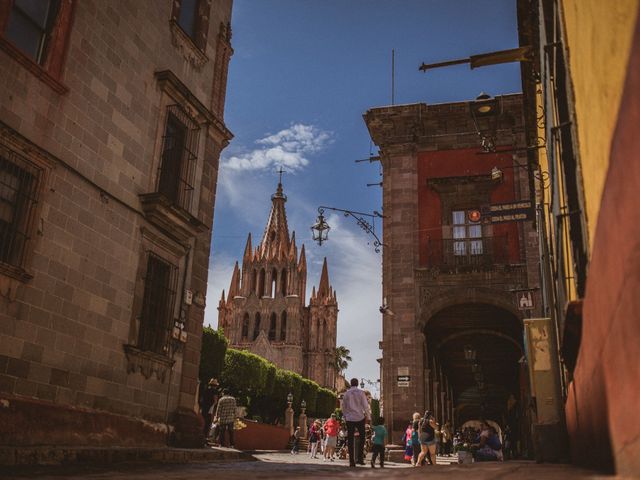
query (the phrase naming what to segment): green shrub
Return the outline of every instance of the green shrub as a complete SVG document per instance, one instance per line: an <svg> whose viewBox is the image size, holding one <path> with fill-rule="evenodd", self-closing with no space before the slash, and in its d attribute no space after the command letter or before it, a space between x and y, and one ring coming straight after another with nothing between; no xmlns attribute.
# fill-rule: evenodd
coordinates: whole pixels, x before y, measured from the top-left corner
<svg viewBox="0 0 640 480"><path fill-rule="evenodd" d="M302 387L301 398L305 400L307 405L306 409L308 417L314 417L318 415L317 410L317 402L319 386L318 384L308 379L303 378L302 383Z"/></svg>
<svg viewBox="0 0 640 480"><path fill-rule="evenodd" d="M323 388L319 388L317 398L317 414L319 417L326 418L336 411L336 407L337 397L335 393L328 389Z"/></svg>
<svg viewBox="0 0 640 480"><path fill-rule="evenodd" d="M228 349L225 358L225 363L221 378L223 387L228 388L234 396L238 396L242 403L247 403L247 399L256 398L260 396L264 393L268 369L268 362L261 357L247 351L232 349Z"/></svg>
<svg viewBox="0 0 640 480"><path fill-rule="evenodd" d="M372 421L374 425L377 425L380 417L380 402L378 399L372 398L371 403L371 405Z"/></svg>
<svg viewBox="0 0 640 480"><path fill-rule="evenodd" d="M336 406L336 394L330 390L321 387L316 383L294 372L278 368L263 358L247 351L232 349L226 349L226 340L224 344L226 353L220 379L221 385L237 398L239 405L248 406L248 415L271 423L279 419L284 423L284 413L287 406L287 397L290 392L295 397L292 405L297 415L301 410L300 405L303 398L307 404L307 416L326 418L333 412Z"/></svg>
<svg viewBox="0 0 640 480"><path fill-rule="evenodd" d="M210 378L220 379L223 370L226 352L228 345L228 341L225 337L222 330L215 330L210 327L203 328L202 344L199 371L199 377L202 384L206 385Z"/></svg>

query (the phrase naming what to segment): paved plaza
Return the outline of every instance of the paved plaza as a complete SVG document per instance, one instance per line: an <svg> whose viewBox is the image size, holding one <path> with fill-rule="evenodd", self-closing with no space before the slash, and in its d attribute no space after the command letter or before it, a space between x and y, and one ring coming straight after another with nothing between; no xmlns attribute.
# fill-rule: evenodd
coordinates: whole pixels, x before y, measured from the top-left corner
<svg viewBox="0 0 640 480"><path fill-rule="evenodd" d="M112 468L56 467L43 467L21 471L5 477L20 479L28 478L51 479L123 480L128 479L140 480L153 479L191 480L202 479L289 479L306 478L315 480L335 478L395 478L407 480L429 477L435 479L464 479L473 478L473 480L522 479L540 480L546 479L615 478L565 465L539 464L522 461L460 465L451 462L455 459L444 457L437 460L443 464L432 467L413 468L409 464L387 463L384 469L377 468L372 469L369 464L355 468L349 468L347 462L343 460L328 462L321 459L311 459L306 454L273 453L256 453L256 461L216 463L203 463L183 465L117 465Z"/></svg>

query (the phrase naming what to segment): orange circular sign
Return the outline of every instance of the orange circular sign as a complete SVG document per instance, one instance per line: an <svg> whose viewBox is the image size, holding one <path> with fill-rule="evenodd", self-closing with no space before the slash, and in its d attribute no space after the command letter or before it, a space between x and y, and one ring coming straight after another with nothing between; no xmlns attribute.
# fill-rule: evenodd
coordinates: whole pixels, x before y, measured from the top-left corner
<svg viewBox="0 0 640 480"><path fill-rule="evenodd" d="M468 212L468 217L471 222L476 222L480 221L481 217L481 214L479 210L472 210Z"/></svg>

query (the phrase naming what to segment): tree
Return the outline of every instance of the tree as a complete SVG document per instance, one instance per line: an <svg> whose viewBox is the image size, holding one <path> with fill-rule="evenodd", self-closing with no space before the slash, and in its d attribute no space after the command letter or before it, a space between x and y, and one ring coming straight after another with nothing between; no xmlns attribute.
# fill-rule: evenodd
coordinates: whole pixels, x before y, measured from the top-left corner
<svg viewBox="0 0 640 480"><path fill-rule="evenodd" d="M215 330L210 327L205 327L203 331L201 353L199 372L199 377L201 382L205 387L210 378L219 379L224 367L225 356L228 346L228 342L221 329Z"/></svg>
<svg viewBox="0 0 640 480"><path fill-rule="evenodd" d="M350 350L343 346L337 346L334 351L334 364L333 366L336 372L341 375L348 366L349 362L351 362L352 358L350 355Z"/></svg>

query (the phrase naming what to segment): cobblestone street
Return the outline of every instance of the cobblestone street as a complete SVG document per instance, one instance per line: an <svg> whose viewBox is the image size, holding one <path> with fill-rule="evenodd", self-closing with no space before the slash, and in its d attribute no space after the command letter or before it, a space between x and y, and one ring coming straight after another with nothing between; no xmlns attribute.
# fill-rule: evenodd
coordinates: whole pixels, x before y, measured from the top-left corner
<svg viewBox="0 0 640 480"><path fill-rule="evenodd" d="M203 479L246 479L251 476L256 479L311 478L315 480L334 478L396 478L405 480L424 478L427 473L430 478L454 479L471 477L475 480L508 478L509 479L545 479L614 478L566 465L538 464L522 461L460 465L452 463L453 458L438 458L442 465L420 469L413 469L409 464L387 463L384 469L372 469L368 463L355 469L349 468L346 461L327 462L320 459L312 459L302 454L295 456L285 453L264 453L255 455L257 461L210 464L170 465L159 466L139 465L121 465L112 469L66 468L43 468L26 470L5 478L23 479L27 478L50 479L89 479L93 480L158 479L190 480Z"/></svg>

